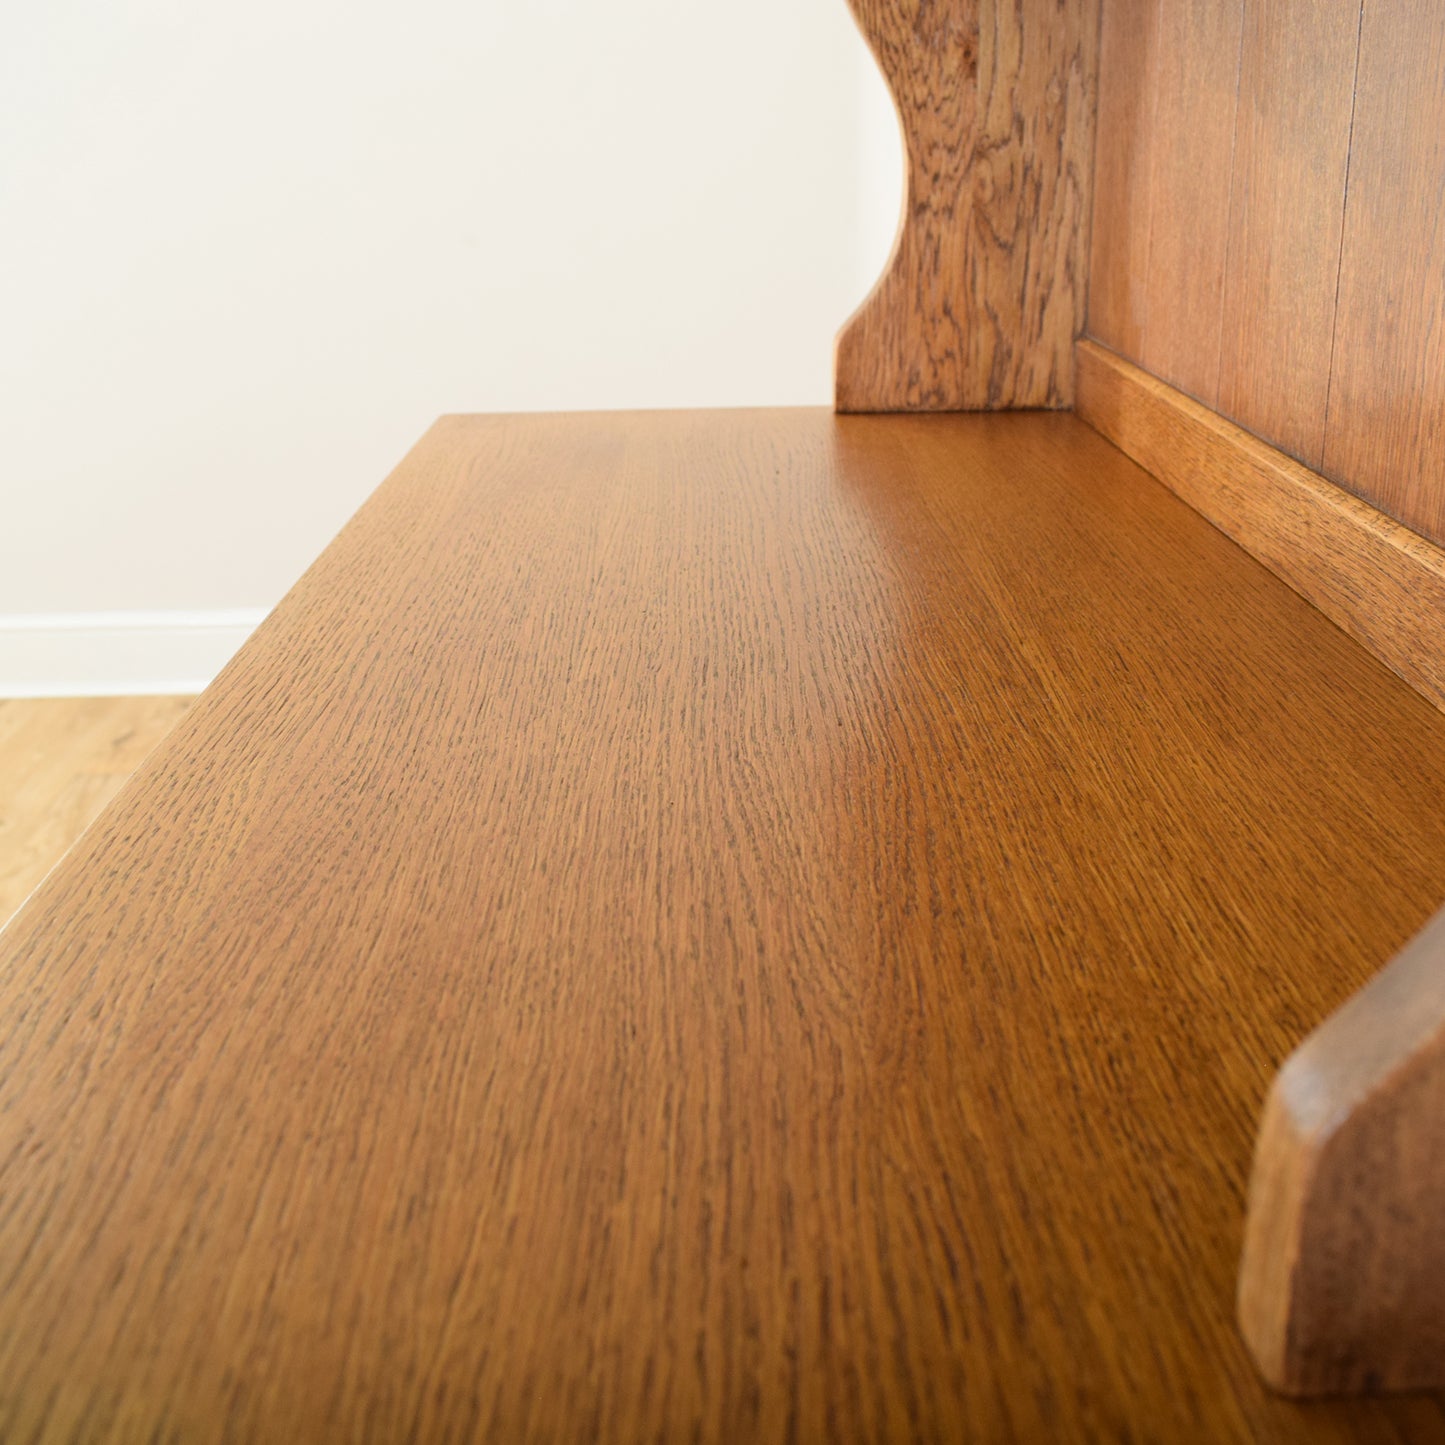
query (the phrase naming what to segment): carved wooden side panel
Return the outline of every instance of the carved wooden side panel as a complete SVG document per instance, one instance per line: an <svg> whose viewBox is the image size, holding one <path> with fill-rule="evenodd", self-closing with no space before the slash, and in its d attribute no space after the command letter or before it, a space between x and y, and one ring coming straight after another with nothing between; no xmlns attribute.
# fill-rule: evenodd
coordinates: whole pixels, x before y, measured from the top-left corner
<svg viewBox="0 0 1445 1445"><path fill-rule="evenodd" d="M1083 325L1096 81L1098 0L849 0L896 100L907 153L905 207L899 234L886 273L836 339L836 406L841 411L904 411L1068 407L1073 397L1072 346Z"/></svg>

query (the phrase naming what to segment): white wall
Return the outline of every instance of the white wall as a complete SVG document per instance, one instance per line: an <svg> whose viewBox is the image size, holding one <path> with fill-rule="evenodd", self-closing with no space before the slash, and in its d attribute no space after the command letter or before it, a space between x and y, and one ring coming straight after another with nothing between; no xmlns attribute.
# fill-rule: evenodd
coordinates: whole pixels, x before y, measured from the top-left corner
<svg viewBox="0 0 1445 1445"><path fill-rule="evenodd" d="M177 686L204 679L439 412L827 402L832 334L883 264L898 205L897 141L884 91L841 0L392 0L257 0L227 5L180 0L53 0L8 11L0 59L0 693ZM190 623L212 630L208 663L162 640Z"/></svg>

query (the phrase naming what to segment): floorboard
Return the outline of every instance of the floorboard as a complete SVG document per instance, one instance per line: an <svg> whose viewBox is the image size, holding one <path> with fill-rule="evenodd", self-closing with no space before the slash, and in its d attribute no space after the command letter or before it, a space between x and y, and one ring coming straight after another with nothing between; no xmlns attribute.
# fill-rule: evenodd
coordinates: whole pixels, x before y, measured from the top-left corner
<svg viewBox="0 0 1445 1445"><path fill-rule="evenodd" d="M11 916L61 856L117 792L148 753L185 713L191 699L166 697L106 697L100 698L0 699L0 925Z"/></svg>

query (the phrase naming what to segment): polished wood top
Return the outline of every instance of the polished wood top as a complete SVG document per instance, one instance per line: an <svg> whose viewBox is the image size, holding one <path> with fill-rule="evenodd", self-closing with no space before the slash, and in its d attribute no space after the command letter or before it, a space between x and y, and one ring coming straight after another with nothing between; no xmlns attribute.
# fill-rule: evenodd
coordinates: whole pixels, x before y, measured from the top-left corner
<svg viewBox="0 0 1445 1445"><path fill-rule="evenodd" d="M1445 1437L1434 1397L1296 1406L1268 1396L1231 1321L1253 1127L1272 1072L1295 1043L1403 944L1445 895L1445 719L1254 561L1072 416L853 417L790 411L443 419L352 522L0 938L0 1439L1270 1439L1410 1441Z"/></svg>

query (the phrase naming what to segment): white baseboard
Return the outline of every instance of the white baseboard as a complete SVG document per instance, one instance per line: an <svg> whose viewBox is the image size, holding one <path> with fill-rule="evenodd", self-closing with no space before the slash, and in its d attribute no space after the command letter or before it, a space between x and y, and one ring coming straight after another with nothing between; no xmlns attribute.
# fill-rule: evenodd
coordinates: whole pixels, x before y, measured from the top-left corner
<svg viewBox="0 0 1445 1445"><path fill-rule="evenodd" d="M265 616L261 609L203 612L120 612L0 615L0 698L169 694L190 694L204 689Z"/></svg>

